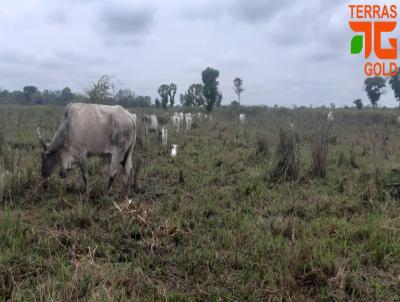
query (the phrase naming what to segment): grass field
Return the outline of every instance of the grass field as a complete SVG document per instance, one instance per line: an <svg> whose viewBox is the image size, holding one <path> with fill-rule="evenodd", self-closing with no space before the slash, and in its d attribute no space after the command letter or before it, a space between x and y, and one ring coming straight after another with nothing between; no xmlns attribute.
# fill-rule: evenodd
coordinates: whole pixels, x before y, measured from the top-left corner
<svg viewBox="0 0 400 302"><path fill-rule="evenodd" d="M315 178L310 172L314 137L329 110L318 109L289 109L243 108L247 116L246 127L239 127L238 112L228 108L216 110L210 122L195 121L191 132L175 134L169 122L169 142L178 144L178 156L173 160L169 155L170 149L165 149L153 139L145 142L140 124L134 162L139 168L136 182L137 188L129 203L123 193L123 175L118 179L111 195L105 193L107 178L102 159L90 159L89 196L81 195L82 182L77 170L66 187L56 172L45 184L40 177L40 148L34 131L40 124L49 141L51 134L47 127L56 127L63 107L25 107L1 106L0 114L0 300L23 301L346 301L400 301L400 204L396 197L400 182L400 127L396 121L398 111L394 109L361 110L339 109L333 111L334 117L328 136L326 178ZM297 179L290 181L271 181L268 176L278 156L275 151L279 128L288 129L290 123L294 123L295 142L298 146L300 167ZM140 120L144 112L135 110Z"/></svg>

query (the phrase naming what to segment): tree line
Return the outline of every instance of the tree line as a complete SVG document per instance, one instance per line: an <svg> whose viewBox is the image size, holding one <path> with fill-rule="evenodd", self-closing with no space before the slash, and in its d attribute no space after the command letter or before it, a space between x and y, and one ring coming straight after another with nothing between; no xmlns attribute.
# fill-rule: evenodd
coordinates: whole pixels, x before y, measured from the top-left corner
<svg viewBox="0 0 400 302"><path fill-rule="evenodd" d="M382 88L385 88L387 83L389 84L394 93L395 98L398 103L400 107L400 77L399 75L400 71L400 67L396 74L392 76L385 78L379 76L371 77L366 78L364 82L364 88L367 94L367 96L370 102L372 107L376 108L381 97L384 92ZM358 99L353 102L358 109L362 109L363 105L361 99Z"/></svg>
<svg viewBox="0 0 400 302"><path fill-rule="evenodd" d="M79 102L105 104L114 105L118 104L124 107L150 107L152 104L150 96L135 95L133 91L129 89L116 89L111 77L105 74L98 80L92 83L89 88L85 89L83 93L74 93L68 86L60 90L46 90L40 91L36 86L26 86L21 90L11 91L0 89L0 105L5 104L36 105L48 104L53 105L65 105L71 102ZM182 94L180 94L180 102L182 106L191 107L203 107L206 111L211 112L213 108L221 106L223 97L218 88L219 84L219 70L208 67L201 72L202 83L194 83ZM175 99L177 91L177 85L174 83L160 85L157 91L160 97L155 99L154 106L166 109L175 106ZM244 90L243 85L243 80L237 77L233 82L233 87L234 91L238 96L238 101L233 101L230 105L240 105L240 98Z"/></svg>
<svg viewBox="0 0 400 302"><path fill-rule="evenodd" d="M120 105L127 108L132 107L147 107L151 106L151 97L147 96L135 95L135 93L129 89L122 89L116 90L110 76L104 75L97 81L92 83L90 87L86 89L83 93L73 93L69 87L66 87L61 90L46 90L40 91L36 86L26 86L21 90L9 91L4 89L0 89L0 105L10 104L29 105L65 105L71 102L76 102L93 103L113 105Z"/></svg>

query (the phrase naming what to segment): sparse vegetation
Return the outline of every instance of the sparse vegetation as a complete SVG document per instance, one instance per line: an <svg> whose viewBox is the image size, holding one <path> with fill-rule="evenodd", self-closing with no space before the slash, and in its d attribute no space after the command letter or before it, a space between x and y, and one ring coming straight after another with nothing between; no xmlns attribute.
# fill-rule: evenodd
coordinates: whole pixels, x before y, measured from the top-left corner
<svg viewBox="0 0 400 302"><path fill-rule="evenodd" d="M299 170L300 166L299 157L298 134L291 129L287 130L287 129L280 127L278 133L278 141L276 146L275 155L273 166L269 174L269 179L273 181L286 180L284 181L297 180L299 176Z"/></svg>
<svg viewBox="0 0 400 302"><path fill-rule="evenodd" d="M0 126L4 133L3 148L0 161L0 300L22 301L255 301L395 301L400 295L398 280L400 269L400 205L398 198L400 160L398 154L400 143L395 109L335 109L335 117L329 138L329 150L325 159L326 174L324 179L308 177L312 159L312 145L315 129L311 126L320 109L244 108L248 122L244 134L238 130L237 114L230 107L214 109L212 122L201 122L188 133L176 135L169 122L171 143L179 144L178 158L172 162L168 152L152 141L138 139L133 161L140 171L135 175L137 188L130 201L124 199L122 179L118 180L111 196L105 195L106 175L102 159L89 160L90 192L88 197L81 196L79 170L72 174L67 191L62 180L54 176L44 183L39 176L40 149L34 130L40 125L47 140L52 134L48 127L56 125L62 113L62 107L42 106L0 106ZM274 174L299 181L265 182L266 168L279 167ZM139 117L151 113L164 116L166 111L155 108L133 110ZM375 183L375 168L380 170L380 186ZM288 121L295 121L294 131L290 130ZM139 124L139 136L143 134Z"/></svg>

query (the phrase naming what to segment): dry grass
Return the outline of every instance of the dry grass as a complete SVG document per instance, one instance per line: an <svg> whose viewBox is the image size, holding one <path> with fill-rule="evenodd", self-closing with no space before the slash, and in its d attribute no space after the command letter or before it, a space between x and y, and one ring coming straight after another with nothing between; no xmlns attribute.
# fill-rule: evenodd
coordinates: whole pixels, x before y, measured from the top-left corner
<svg viewBox="0 0 400 302"><path fill-rule="evenodd" d="M0 300L24 301L395 301L400 295L398 280L400 273L400 205L398 201L399 163L400 134L392 118L398 114L391 110L337 110L329 138L329 152L324 153L325 178L311 178L309 172L312 165L316 129L312 126L319 111L301 108L296 110L255 108L239 108L247 115L246 129L238 129L237 112L228 107L213 113L213 122L198 122L198 128L176 134L169 122L170 143L179 143L178 155L174 160L169 157L169 149L161 148L155 141L139 138L134 157L135 166L140 165L136 178L137 191L127 200L124 196L123 176L118 177L111 196L105 195L106 177L102 172L105 164L100 160L90 159L90 195L80 195L81 181L77 171L70 177L71 190L66 190L63 182L55 175L44 184L39 175L39 148L35 135L36 125L55 125L63 108L53 107L9 107L0 107L0 114L5 117L5 151L0 156L0 169L8 171L0 196ZM278 181L268 186L265 182L266 167L275 168L276 179L299 179L303 181ZM377 186L374 174L377 166L381 172L383 185ZM382 135L371 141L370 132L386 127ZM293 121L298 134L283 129ZM136 111L139 118L154 111ZM276 146L275 152L270 159L269 146Z"/></svg>

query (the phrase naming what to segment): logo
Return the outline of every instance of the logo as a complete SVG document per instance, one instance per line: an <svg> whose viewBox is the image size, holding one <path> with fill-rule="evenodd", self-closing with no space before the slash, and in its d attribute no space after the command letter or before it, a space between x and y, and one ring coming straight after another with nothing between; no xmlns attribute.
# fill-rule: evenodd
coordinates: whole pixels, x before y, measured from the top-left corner
<svg viewBox="0 0 400 302"><path fill-rule="evenodd" d="M397 38L392 37L384 39L384 37L393 33L397 25L397 5L360 5L350 4L349 6L351 17L349 24L350 28L357 34L353 36L350 45L350 52L354 55L362 53L363 49L366 62L364 66L364 72L366 76L394 76L397 72L397 64L393 61L398 59L398 43ZM383 44L387 45L384 48Z"/></svg>

